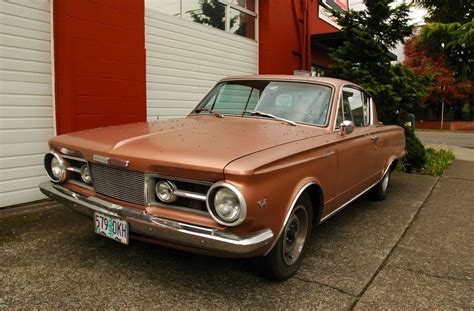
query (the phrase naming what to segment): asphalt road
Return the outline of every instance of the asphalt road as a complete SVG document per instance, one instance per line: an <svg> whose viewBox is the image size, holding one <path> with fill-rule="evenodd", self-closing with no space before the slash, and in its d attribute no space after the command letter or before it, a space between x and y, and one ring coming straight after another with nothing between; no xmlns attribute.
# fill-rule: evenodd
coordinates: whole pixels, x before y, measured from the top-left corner
<svg viewBox="0 0 474 311"><path fill-rule="evenodd" d="M386 308L405 310L409 308L457 308L468 309L473 307L474 250L472 246L473 236L474 169L471 162L456 161L448 174L440 179L435 177L397 174L392 179L388 199L382 202L374 202L364 198L358 200L319 227L312 235L309 251L302 268L294 278L282 283L273 283L259 276L251 260L232 260L195 255L132 241L128 247L92 233L92 221L61 206L32 213L0 216L0 309L21 308L155 308L159 309L234 308L346 309Z"/></svg>
<svg viewBox="0 0 474 311"><path fill-rule="evenodd" d="M427 144L448 145L461 147L474 149L474 132L453 132L441 131L427 131L417 130L416 134L423 143Z"/></svg>

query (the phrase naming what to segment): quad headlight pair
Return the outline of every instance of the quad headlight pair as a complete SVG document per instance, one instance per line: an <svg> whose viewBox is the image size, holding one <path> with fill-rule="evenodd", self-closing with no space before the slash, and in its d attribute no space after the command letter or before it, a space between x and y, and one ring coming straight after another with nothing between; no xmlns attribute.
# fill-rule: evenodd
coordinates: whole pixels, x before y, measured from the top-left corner
<svg viewBox="0 0 474 311"><path fill-rule="evenodd" d="M66 160L59 153L55 151L50 151L45 155L44 160L44 166L48 176L53 182L58 183L62 183L68 179L68 164ZM88 166L89 165L85 164L81 166L80 171L81 178L85 183L90 184L92 183L92 177Z"/></svg>
<svg viewBox="0 0 474 311"><path fill-rule="evenodd" d="M209 190L206 195L206 205L209 212L213 219L220 224L228 226L235 226L241 223L246 218L246 205L244 197L236 187L228 183L222 182L216 182ZM159 180L155 186L155 192L158 199L165 203L171 203L177 200L178 196L176 195L177 189L176 185L172 182L167 180Z"/></svg>

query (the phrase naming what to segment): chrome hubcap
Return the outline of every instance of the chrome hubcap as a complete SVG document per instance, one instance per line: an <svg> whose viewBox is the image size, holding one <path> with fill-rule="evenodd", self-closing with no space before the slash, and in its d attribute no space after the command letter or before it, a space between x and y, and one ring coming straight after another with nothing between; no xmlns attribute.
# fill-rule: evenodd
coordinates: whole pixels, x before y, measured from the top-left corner
<svg viewBox="0 0 474 311"><path fill-rule="evenodd" d="M290 266L295 263L298 259L303 249L308 229L308 216L305 208L301 204L295 208L290 216L286 225L284 233L283 252L283 259L286 265Z"/></svg>
<svg viewBox="0 0 474 311"><path fill-rule="evenodd" d="M382 183L382 189L384 193L387 190L389 181L389 172L387 172L383 178Z"/></svg>

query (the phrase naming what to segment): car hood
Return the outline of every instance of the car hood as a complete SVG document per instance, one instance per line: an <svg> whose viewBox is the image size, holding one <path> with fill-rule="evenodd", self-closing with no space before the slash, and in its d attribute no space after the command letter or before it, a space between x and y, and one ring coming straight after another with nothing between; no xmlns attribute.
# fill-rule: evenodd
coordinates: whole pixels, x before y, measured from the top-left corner
<svg viewBox="0 0 474 311"><path fill-rule="evenodd" d="M215 116L195 116L187 118L107 127L81 131L58 136L50 142L57 147L66 147L80 151L87 160L92 161L95 154L131 161L128 168L140 171L156 171L172 175L180 175L178 170L204 171L221 175L226 165L237 159L256 152L290 142L324 134L325 130L317 127L302 125L293 126L280 121L246 117L229 117L219 118Z"/></svg>

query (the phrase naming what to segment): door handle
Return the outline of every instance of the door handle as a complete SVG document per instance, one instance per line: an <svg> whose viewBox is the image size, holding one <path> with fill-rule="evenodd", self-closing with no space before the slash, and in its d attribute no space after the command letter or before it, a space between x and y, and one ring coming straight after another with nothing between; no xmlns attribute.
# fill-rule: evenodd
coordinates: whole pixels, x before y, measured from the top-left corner
<svg viewBox="0 0 474 311"><path fill-rule="evenodd" d="M379 137L376 135L372 136L369 138L375 142L379 140Z"/></svg>

